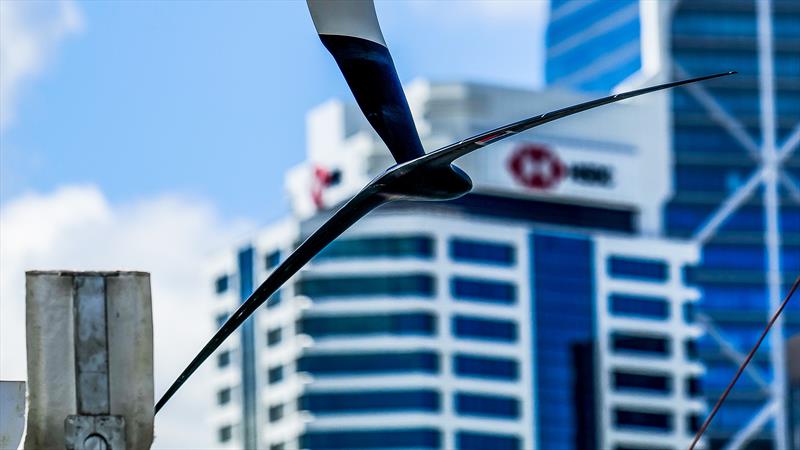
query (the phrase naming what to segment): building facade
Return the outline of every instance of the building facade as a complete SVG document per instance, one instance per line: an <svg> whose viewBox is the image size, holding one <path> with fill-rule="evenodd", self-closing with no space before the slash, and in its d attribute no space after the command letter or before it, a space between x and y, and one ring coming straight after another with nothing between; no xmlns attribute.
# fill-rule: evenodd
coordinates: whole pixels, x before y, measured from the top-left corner
<svg viewBox="0 0 800 450"><path fill-rule="evenodd" d="M697 360L696 340L702 332L692 313L700 292L686 285L683 274L700 259L695 245L656 237L660 230L660 212L669 192L669 175L659 153L645 151L648 138L665 134L665 127L646 122L651 104L637 103L609 107L601 114L588 113L576 122L555 123L467 156L457 163L474 178L475 191L459 200L440 203L397 203L384 206L363 219L284 286L217 354L216 396L219 407L212 418L220 444L227 448L314 449L440 448L447 449L651 449L656 438L664 449L686 448L705 408L698 386L704 368ZM287 183L293 216L260 232L220 257L216 263L217 321L223 321L264 277L342 202L391 162L389 154L353 106L331 101L308 115L308 161L289 172ZM418 82L408 87L409 101L426 148L434 148L509 121L582 100L581 96L565 91L540 93L463 83Z"/></svg>
<svg viewBox="0 0 800 450"><path fill-rule="evenodd" d="M800 139L800 3L793 1L773 0L629 2L638 12L638 30L629 22L614 24L609 29L598 15L589 29L603 28L606 38L596 37L586 29L585 17L602 6L623 8L622 2L554 1L548 58L549 81L555 85L603 91L640 85L643 81L685 77L731 70L739 71L737 76L668 92L668 124L671 129L672 195L664 210L664 231L671 236L695 242L701 249L701 263L686 273L687 282L699 288L702 294L698 307L706 333L699 345L700 356L707 368L703 383L709 404L713 404L732 377L739 362L759 336L767 319L800 270L800 156L796 150ZM707 434L711 448L788 448L789 429L799 425L784 405L789 392L786 379L785 340L800 330L800 308L796 302L790 305L757 356L751 371L740 381ZM618 77L597 72L593 81L570 78L571 68L562 66L558 51L567 39L574 48L596 47L605 62L612 58L610 36L618 36L617 48L639 45L641 66L608 63L622 72Z"/></svg>

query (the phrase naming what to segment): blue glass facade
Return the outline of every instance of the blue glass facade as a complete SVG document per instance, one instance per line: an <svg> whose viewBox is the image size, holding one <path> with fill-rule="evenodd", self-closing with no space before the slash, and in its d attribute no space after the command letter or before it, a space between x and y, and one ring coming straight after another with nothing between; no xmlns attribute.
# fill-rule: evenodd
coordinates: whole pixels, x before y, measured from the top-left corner
<svg viewBox="0 0 800 450"><path fill-rule="evenodd" d="M690 76L732 70L740 72L736 77L708 82L702 86L719 105L742 125L745 133L758 146L762 140L756 0L695 0L676 3L667 32L672 60ZM766 276L767 260L764 237L763 188L759 188L738 210L729 217L703 247L701 265L685 272L686 281L698 287L703 294L697 309L712 319L726 340L745 353L754 343L768 315ZM742 144L728 132L687 89L671 91L674 195L665 208L663 222L669 235L689 238L700 229L728 197L754 174L757 164ZM776 121L776 144L779 148L800 121L800 47L796 44L800 33L800 3L789 0L773 0L771 12ZM722 448L729 438L746 424L764 403L768 396L759 385L743 378L707 433L711 449ZM800 269L800 205L791 199L788 191L780 187L779 229L780 233L783 293ZM566 0L552 2L551 10L556 19L550 24L548 48L585 33L586 21L582 16L596 3L615 4L619 2L583 2ZM699 356L708 369L701 385L709 404L713 404L732 376L736 366L720 355L719 345L708 335L696 345ZM550 83L563 82L578 89L591 90L600 85L611 91L615 83L602 73L592 81L571 82L568 57L555 58L549 51L547 74ZM800 332L800 303L794 302L784 314L787 337ZM796 152L784 164L784 172L796 180L800 179L800 153ZM750 442L748 448L771 448L770 424ZM587 55L606 50L609 55L618 44L598 41L585 41L585 46L596 45ZM620 23L613 35L627 35L631 43L639 39ZM629 311L656 308L617 302L617 307ZM769 364L760 364L767 383L771 378ZM769 347L766 341L759 353L764 360ZM680 78L686 75L676 71L671 77ZM622 70L626 64L621 62L615 65Z"/></svg>
<svg viewBox="0 0 800 450"><path fill-rule="evenodd" d="M641 68L639 0L590 1L578 0L552 0L550 22L547 32L547 55L546 80L550 85L565 82L571 86L587 91L608 91Z"/></svg>
<svg viewBox="0 0 800 450"><path fill-rule="evenodd" d="M742 352L749 349L761 333L768 310L766 279L766 253L763 235L765 226L762 192L759 188L747 204L729 218L703 248L701 265L687 272L687 279L701 288L703 295L698 309L714 320L724 338ZM756 142L761 142L757 22L755 2L734 2L728 7L712 0L681 3L675 12L671 33L673 59L690 74L706 73L722 66L740 71L736 80L704 86L716 101L745 126L747 134ZM718 206L755 171L756 165L746 150L715 122L699 103L685 92L675 92L673 99L675 174L675 196L666 208L665 223L672 234L683 236L694 233ZM799 35L800 7L796 2L773 1L774 57L778 146L800 119L800 92L796 82L800 74L800 47L790 43ZM762 406L767 397L760 385L743 378L724 408L720 411L709 434L711 448L721 448ZM800 270L796 255L800 254L800 207L786 198L784 192L780 212L784 277L786 282ZM712 404L734 374L735 367L729 360L719 357L719 346L708 336L697 344L700 355L708 369L701 387ZM785 312L786 336L797 333L800 310L796 303ZM747 448L770 448L772 424L767 424ZM757 365L768 381L771 377L769 364L764 364L770 344L765 341L760 351L762 362ZM800 165L796 154L789 167Z"/></svg>
<svg viewBox="0 0 800 450"><path fill-rule="evenodd" d="M256 383L255 356L255 334L253 321L252 317L245 321L241 328L242 374L242 392L243 400L242 405L243 409L242 413L244 418L243 425L244 442L249 446L257 446ZM253 265L255 253L253 247L246 247L239 251L238 256L239 290L241 301L243 302L252 294L254 287L254 274Z"/></svg>
<svg viewBox="0 0 800 450"><path fill-rule="evenodd" d="M539 448L570 450L578 448L596 448L594 402L594 395L591 380L594 376L592 358L595 335L592 248L592 242L585 237L562 235L533 234L531 238L532 270L532 323L536 324L533 351L537 369L536 399L539 405L546 405L547 414L536 414Z"/></svg>

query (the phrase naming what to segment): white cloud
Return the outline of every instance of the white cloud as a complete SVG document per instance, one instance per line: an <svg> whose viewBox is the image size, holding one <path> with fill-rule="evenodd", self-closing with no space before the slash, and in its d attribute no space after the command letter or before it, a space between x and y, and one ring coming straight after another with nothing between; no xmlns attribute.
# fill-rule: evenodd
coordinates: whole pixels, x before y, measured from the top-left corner
<svg viewBox="0 0 800 450"><path fill-rule="evenodd" d="M222 222L211 207L201 202L176 196L165 195L119 206L111 205L97 188L90 186L67 186L47 194L28 194L12 200L0 209L0 334L0 379L24 379L26 370L24 347L24 271L32 269L144 270L151 273L154 319L156 397L160 395L213 331L211 279L205 264L211 254L225 247L246 228L248 224ZM204 368L171 401L167 408L156 417L156 440L154 448L207 448L213 444L213 431L205 424L213 407L214 395L209 386L209 367Z"/></svg>
<svg viewBox="0 0 800 450"><path fill-rule="evenodd" d="M59 0L55 2L33 2L17 0L2 0L0 4L0 130L4 129L13 119L14 111L21 89L27 80L40 73L60 42L69 35L83 29L83 18L76 4L71 0Z"/></svg>

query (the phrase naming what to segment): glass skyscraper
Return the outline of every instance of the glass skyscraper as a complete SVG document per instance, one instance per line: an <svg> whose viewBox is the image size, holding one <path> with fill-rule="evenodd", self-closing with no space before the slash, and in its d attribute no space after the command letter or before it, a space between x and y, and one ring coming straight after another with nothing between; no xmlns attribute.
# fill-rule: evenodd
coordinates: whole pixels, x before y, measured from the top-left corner
<svg viewBox="0 0 800 450"><path fill-rule="evenodd" d="M800 2L779 0L700 0L665 2L553 1L549 48L560 49L568 39L574 49L597 45L590 55L601 54L610 61L619 48L641 44L642 59L654 53L661 65L656 68L608 62L622 73L615 77L612 70L597 74L594 80L576 76L559 51L548 51L548 79L551 83L592 90L611 90L622 80L638 74L643 81L659 75L677 78L733 70L739 75L671 92L672 197L664 209L664 230L671 236L688 239L701 246L701 263L685 273L685 280L702 291L697 317L707 330L697 349L707 370L702 385L711 406L733 375L738 362L756 341L769 315L800 270L800 155L796 149L800 140ZM788 394L785 371L784 340L800 331L800 303L794 301L785 312L782 323L765 342L752 365L753 369L739 382L707 434L712 448L787 448L791 417L784 405ZM604 14L594 15L594 23L587 25L586 16L603 8L622 8L622 3L633 3L639 12L638 29L627 22L601 34L586 32L606 22ZM657 36L648 41L643 36Z"/></svg>
<svg viewBox="0 0 800 450"><path fill-rule="evenodd" d="M556 82L578 89L588 91L605 91L618 84L641 68L642 56L640 39L639 0L596 1L592 2L565 0L551 0L550 22L547 31L547 54L546 79L549 83Z"/></svg>

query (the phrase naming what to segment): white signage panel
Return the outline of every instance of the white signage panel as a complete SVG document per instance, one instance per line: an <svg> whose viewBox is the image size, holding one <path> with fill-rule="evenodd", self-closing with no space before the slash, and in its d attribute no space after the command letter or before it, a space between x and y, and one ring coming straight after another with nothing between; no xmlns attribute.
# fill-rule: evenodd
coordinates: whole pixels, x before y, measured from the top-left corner
<svg viewBox="0 0 800 450"><path fill-rule="evenodd" d="M480 190L513 192L517 195L524 195L593 201L633 206L639 205L645 197L647 188L637 155L632 147L586 142L562 142L535 138L499 143L473 153L455 162L472 176L475 187Z"/></svg>

